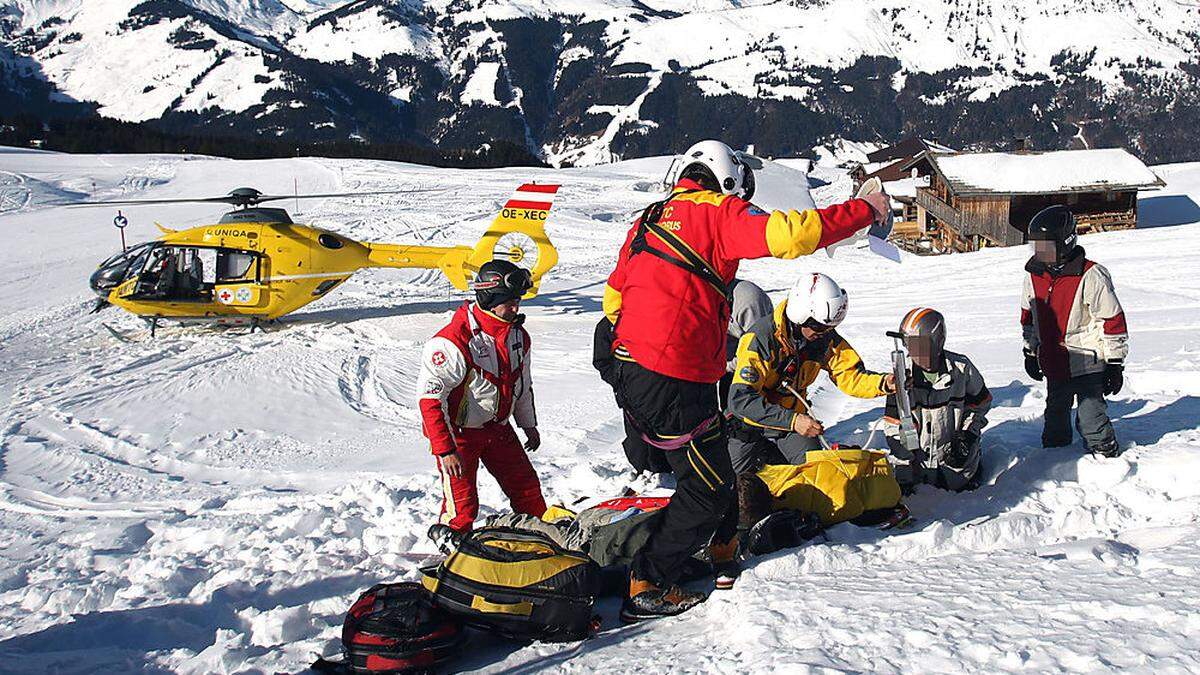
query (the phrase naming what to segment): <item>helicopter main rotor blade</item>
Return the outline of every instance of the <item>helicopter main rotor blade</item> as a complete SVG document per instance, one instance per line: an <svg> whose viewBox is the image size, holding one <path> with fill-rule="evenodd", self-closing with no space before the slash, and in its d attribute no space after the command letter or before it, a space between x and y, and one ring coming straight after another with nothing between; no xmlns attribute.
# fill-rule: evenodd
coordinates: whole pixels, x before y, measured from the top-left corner
<svg viewBox="0 0 1200 675"><path fill-rule="evenodd" d="M438 190L431 188L419 189L391 190L343 193L327 193L288 195L265 195L251 196L229 195L205 198L176 198L133 200L108 200L77 203L64 203L50 204L54 206L65 206L69 208L83 208L105 206L131 206L177 204L182 203L222 203L234 206L253 206L262 202L291 199L343 198L390 194L402 194L432 192Z"/></svg>
<svg viewBox="0 0 1200 675"><path fill-rule="evenodd" d="M437 191L437 189L430 188L420 189L391 190L345 193L325 193L290 195L265 195L258 197L255 201L260 203L268 201L292 199L344 198L363 196L394 194L424 193Z"/></svg>
<svg viewBox="0 0 1200 675"><path fill-rule="evenodd" d="M236 203L229 197L195 198L178 198L135 200L112 200L50 204L54 206L65 206L69 208L82 208L117 205L122 206L156 205L186 203L221 203L232 204Z"/></svg>

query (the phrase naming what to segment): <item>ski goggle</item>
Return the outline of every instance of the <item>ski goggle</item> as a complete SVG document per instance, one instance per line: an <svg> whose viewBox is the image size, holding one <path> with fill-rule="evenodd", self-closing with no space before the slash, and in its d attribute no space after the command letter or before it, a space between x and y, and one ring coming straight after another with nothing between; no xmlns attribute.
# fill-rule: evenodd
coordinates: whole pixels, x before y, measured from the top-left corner
<svg viewBox="0 0 1200 675"><path fill-rule="evenodd" d="M488 279L481 280L477 279L471 285L472 290L490 290L503 287L513 292L518 296L522 295L533 287L531 272L523 267L502 276L493 272Z"/></svg>
<svg viewBox="0 0 1200 675"><path fill-rule="evenodd" d="M823 335L834 330L835 327L821 323L810 317L800 327L805 328L818 335Z"/></svg>

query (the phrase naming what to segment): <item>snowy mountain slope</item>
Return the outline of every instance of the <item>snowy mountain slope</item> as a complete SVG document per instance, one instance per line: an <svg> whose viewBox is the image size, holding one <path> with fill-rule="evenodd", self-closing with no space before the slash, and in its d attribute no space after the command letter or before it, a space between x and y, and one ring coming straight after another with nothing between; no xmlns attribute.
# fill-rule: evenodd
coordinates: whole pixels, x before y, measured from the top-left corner
<svg viewBox="0 0 1200 675"><path fill-rule="evenodd" d="M539 297L527 305L545 448L532 457L553 502L658 486L629 476L620 451L620 415L590 366L590 341L603 283L632 211L655 197L643 188L663 173L665 160L647 159L591 169L454 171L379 162L311 159L246 162L175 156L70 156L12 151L0 153L0 196L16 195L0 226L19 247L0 250L0 527L0 672L295 672L336 647L342 613L359 590L379 580L413 578L416 564L433 550L422 534L438 510L437 480L417 426L411 375L419 348L463 297L432 272L382 270L362 275L265 334L169 327L151 341L138 320L111 310L93 316L85 277L117 243L108 212L44 207L42 195L158 197L218 193L240 184L286 190L294 175L301 190L433 187L437 194L305 203L293 215L365 239L467 243L478 235L514 186L530 177L564 183L547 228L562 257ZM1134 333L1126 389L1110 406L1128 453L1115 461L1038 448L1044 386L1027 381L1020 364L1016 305L1024 248L884 263L857 249L792 261L749 261L742 271L778 299L800 270L822 270L839 278L853 296L845 332L871 366L884 365L891 343L883 335L912 305L930 304L948 316L951 346L972 355L997 397L987 432L986 486L966 496L925 488L909 501L919 525L899 535L838 525L823 541L755 561L737 587L678 620L618 628L613 600L601 603L605 632L584 644L519 646L475 634L456 668L516 672L550 669L575 672L847 670L881 672L1196 670L1200 501L1195 475L1200 468L1200 278L1195 224L1174 225L1185 201L1200 205L1200 164L1165 167L1169 188L1142 201L1145 230L1087 236L1082 242L1114 275ZM859 442L882 408L874 401L828 400L832 440ZM129 211L131 240L152 236L154 217L174 226L201 223L217 214L202 205L178 205L164 211ZM819 169L818 201L841 200L850 186L836 171ZM495 483L481 478L485 513L503 505Z"/></svg>
<svg viewBox="0 0 1200 675"><path fill-rule="evenodd" d="M683 1L395 0L345 3L253 0L0 0L1 41L37 67L32 77L45 78L72 99L97 102L103 115L182 128L208 124L244 133L430 142L469 149L501 138L525 145L554 163L595 164L617 158L674 151L694 135L725 133L772 154L794 154L838 138L861 141L895 140L914 132L959 146L1005 144L1015 136L1030 136L1043 148L1098 144L1133 146L1149 160L1190 158L1173 141L1200 99L1200 5L1152 0L892 0L800 2ZM1167 106L1188 116L1169 123L1153 115Z"/></svg>

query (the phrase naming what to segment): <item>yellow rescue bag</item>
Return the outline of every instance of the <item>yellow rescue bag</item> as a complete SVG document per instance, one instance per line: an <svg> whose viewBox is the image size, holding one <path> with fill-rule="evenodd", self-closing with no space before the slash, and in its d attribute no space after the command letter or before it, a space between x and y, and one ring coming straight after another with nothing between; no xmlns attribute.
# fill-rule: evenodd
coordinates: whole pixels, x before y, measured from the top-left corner
<svg viewBox="0 0 1200 675"><path fill-rule="evenodd" d="M868 511L895 507L901 500L901 491L884 453L856 448L811 451L806 454L806 462L801 465L766 465L756 473L774 497L774 510L786 509L815 513L828 525L853 519Z"/></svg>

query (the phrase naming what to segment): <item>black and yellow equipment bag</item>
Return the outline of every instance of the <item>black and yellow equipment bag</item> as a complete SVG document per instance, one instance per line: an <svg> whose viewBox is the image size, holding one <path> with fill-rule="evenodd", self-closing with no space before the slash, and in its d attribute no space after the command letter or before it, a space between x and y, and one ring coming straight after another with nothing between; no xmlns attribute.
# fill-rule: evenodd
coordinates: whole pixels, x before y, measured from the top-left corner
<svg viewBox="0 0 1200 675"><path fill-rule="evenodd" d="M423 585L433 593L435 604L469 624L495 631L513 638L549 641L570 641L584 639L594 632L597 623L593 615L594 600L601 588L601 568L583 552L564 549L543 533L506 527L486 527L467 533L455 533L442 524L430 528L430 537L453 549L439 566L423 568Z"/></svg>

